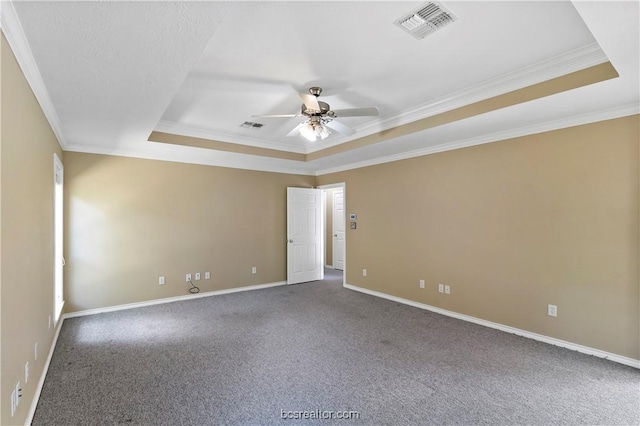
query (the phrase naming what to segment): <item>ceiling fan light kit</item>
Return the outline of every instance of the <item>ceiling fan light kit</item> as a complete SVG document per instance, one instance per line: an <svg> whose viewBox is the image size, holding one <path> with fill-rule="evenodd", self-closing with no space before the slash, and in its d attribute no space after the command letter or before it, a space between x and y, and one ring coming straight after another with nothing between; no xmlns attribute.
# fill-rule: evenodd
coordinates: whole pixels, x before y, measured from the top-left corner
<svg viewBox="0 0 640 426"><path fill-rule="evenodd" d="M320 122L309 121L308 123L300 128L299 133L300 135L309 141L314 142L319 138L322 140L326 139L330 134L329 129Z"/></svg>
<svg viewBox="0 0 640 426"><path fill-rule="evenodd" d="M289 137L299 135L311 142L315 142L319 139L324 140L332 134L330 129L345 136L351 136L357 132L355 130L335 120L336 118L347 117L377 116L379 112L376 107L332 110L328 103L316 100L322 92L322 88L316 86L309 88L309 94L301 93L299 95L303 102L301 106L300 114L289 114L259 115L253 117L278 118L290 118L303 116L308 119L299 124L290 132L285 136Z"/></svg>

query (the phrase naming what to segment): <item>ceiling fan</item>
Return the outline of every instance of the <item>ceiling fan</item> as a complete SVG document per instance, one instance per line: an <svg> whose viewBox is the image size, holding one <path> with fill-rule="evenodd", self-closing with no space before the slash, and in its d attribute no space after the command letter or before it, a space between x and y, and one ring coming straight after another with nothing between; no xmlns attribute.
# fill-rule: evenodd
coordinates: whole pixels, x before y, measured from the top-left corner
<svg viewBox="0 0 640 426"><path fill-rule="evenodd" d="M279 118L306 117L306 119L298 125L285 136L290 137L299 134L309 141L316 141L319 137L322 141L330 135L329 129L333 130L343 135L348 136L355 134L355 130L347 126L336 120L335 118L369 116L377 116L379 112L377 108L373 107L365 108L355 108L331 110L330 105L317 99L322 92L322 88L318 87L310 87L309 94L303 93L299 94L303 101L300 114L255 115L252 117Z"/></svg>

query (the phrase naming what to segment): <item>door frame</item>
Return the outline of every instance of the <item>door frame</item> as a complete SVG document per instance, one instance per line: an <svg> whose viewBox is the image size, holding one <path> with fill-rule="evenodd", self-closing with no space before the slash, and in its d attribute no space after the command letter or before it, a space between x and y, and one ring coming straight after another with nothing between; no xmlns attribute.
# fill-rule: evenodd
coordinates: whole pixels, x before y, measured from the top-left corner
<svg viewBox="0 0 640 426"><path fill-rule="evenodd" d="M326 192L325 190L329 189L342 188L344 200L344 205L345 213L348 211L346 187L346 182L341 182L339 183L329 184L316 186L316 188L323 190L323 198L326 197ZM346 283L347 267L347 251L348 239L347 237L348 233L348 229L346 225L346 217L345 220L345 237L344 258L343 281L343 287ZM324 218L323 223L326 223L326 208L322 210ZM325 234L325 244L327 244L326 237L326 231Z"/></svg>
<svg viewBox="0 0 640 426"><path fill-rule="evenodd" d="M53 270L54 274L53 279L53 326L57 324L61 316L65 304L64 295L64 267L65 263L64 256L64 165L56 153L53 156L53 263L54 261Z"/></svg>
<svg viewBox="0 0 640 426"><path fill-rule="evenodd" d="M332 242L332 264L335 270L336 269L344 270L344 259L345 243L344 243L346 234L346 212L344 209L344 193L342 188L336 188L331 194L333 199L332 200L332 235L333 233ZM336 246L338 246L337 241L335 237L337 237L336 224L336 195L339 194L342 198L342 203L343 215L345 215L343 218L343 225L344 227L342 231L343 234L342 239L342 268L337 268L336 263Z"/></svg>

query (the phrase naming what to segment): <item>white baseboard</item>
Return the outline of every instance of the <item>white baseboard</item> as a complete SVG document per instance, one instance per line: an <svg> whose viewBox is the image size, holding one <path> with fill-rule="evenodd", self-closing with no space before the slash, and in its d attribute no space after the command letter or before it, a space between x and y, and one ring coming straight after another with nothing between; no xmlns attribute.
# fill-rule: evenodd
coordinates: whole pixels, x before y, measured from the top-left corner
<svg viewBox="0 0 640 426"><path fill-rule="evenodd" d="M602 358L636 368L640 369L640 360L635 359L611 353L597 349L566 341L493 322L447 310L418 302L375 291L345 283L343 286L348 289L415 307L469 322L539 341L572 350Z"/></svg>
<svg viewBox="0 0 640 426"><path fill-rule="evenodd" d="M52 357L55 349L62 325L64 321L64 315L58 322L55 332L53 340L38 383L36 387L33 399L25 422L25 426L31 425L37 406L39 399L45 380Z"/></svg>
<svg viewBox="0 0 640 426"><path fill-rule="evenodd" d="M194 299L197 298L208 297L239 292L269 288L278 286L287 285L286 280L278 282L233 288L200 293L146 301L113 306L86 310L73 312L64 314L64 318L71 318L96 314L137 308L155 305Z"/></svg>

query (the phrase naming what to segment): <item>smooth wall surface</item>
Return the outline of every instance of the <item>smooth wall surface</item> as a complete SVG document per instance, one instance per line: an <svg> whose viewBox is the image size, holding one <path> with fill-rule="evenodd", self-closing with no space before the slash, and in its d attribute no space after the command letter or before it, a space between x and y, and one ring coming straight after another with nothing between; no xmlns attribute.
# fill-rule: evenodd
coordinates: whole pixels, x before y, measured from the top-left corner
<svg viewBox="0 0 640 426"><path fill-rule="evenodd" d="M347 283L640 360L639 319L639 115L623 118L318 177L318 185L346 182L348 211L358 214L358 230L347 229ZM547 304L558 305L558 318L547 316ZM440 294L437 289L439 282L451 286L451 295ZM426 280L426 289L419 289L419 279Z"/></svg>
<svg viewBox="0 0 640 426"><path fill-rule="evenodd" d="M91 154L65 153L65 206L67 214L65 290L68 312L77 311L189 294L185 274L200 272L203 279L194 282L203 292L286 280L286 190L288 186L313 187L316 177L259 172L207 166ZM211 272L211 280L204 280L204 272ZM159 276L164 276L167 284L159 285ZM251 274L255 265L257 273Z"/></svg>
<svg viewBox="0 0 640 426"><path fill-rule="evenodd" d="M0 424L5 425L24 424L53 339L54 329L49 327L49 317L53 312L53 155L57 153L62 160L61 148L28 84L24 77L3 34L1 44L2 125L0 150L1 166L1 262L1 361ZM15 415L11 417L10 398L12 390L19 381L23 390L21 399ZM25 362L29 362L29 380L25 383ZM35 342L39 347L37 360L35 356Z"/></svg>

